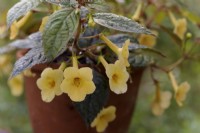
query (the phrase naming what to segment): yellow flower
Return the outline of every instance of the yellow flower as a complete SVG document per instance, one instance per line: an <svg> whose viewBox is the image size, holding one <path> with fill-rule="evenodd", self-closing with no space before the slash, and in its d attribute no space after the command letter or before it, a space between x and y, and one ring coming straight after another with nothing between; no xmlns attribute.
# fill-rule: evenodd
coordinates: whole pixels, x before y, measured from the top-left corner
<svg viewBox="0 0 200 133"><path fill-rule="evenodd" d="M126 92L127 90L127 82L129 78L129 74L126 69L126 68L123 63L118 60L114 63L116 64L108 64L102 56L100 56L99 59L104 66L106 70L106 74L109 79L109 83L111 91L112 91L117 94L122 94Z"/></svg>
<svg viewBox="0 0 200 133"><path fill-rule="evenodd" d="M181 106L184 104L182 103L186 98L186 96L188 92L190 89L190 84L188 82L184 82L180 84L176 92L175 93L175 97L176 101L180 107Z"/></svg>
<svg viewBox="0 0 200 133"><path fill-rule="evenodd" d="M184 36L187 30L187 22L185 18L181 18L183 19L178 19L175 25L174 31L173 31L179 38L183 40L184 38Z"/></svg>
<svg viewBox="0 0 200 133"><path fill-rule="evenodd" d="M169 72L168 74L172 84L173 88L175 92L175 97L176 101L179 106L183 106L183 102L185 101L186 97L187 94L190 89L190 84L188 82L184 82L179 85L178 85L176 80L173 74L173 72Z"/></svg>
<svg viewBox="0 0 200 133"><path fill-rule="evenodd" d="M55 95L59 96L60 94L61 96L62 92L60 88L60 84L62 83L63 77L63 71L59 69L52 70L54 69L50 68L47 68L42 72L41 76L42 77L37 80L37 85L40 90L41 90L42 100L45 102L50 102L54 99Z"/></svg>
<svg viewBox="0 0 200 133"><path fill-rule="evenodd" d="M169 107L171 98L172 98L172 96L171 92L167 91L161 91L161 93L160 91L154 99L152 106L152 111L154 115L159 116L163 114L166 108L167 109Z"/></svg>
<svg viewBox="0 0 200 133"><path fill-rule="evenodd" d="M0 68L1 70L0 71L6 74L10 73L10 72L12 68L11 57L7 55L1 55L0 58Z"/></svg>
<svg viewBox="0 0 200 133"><path fill-rule="evenodd" d="M20 27L21 29L32 15L33 13L32 12L28 12L24 17L17 22L16 20L11 26L10 36L10 40L12 40L16 38L19 33Z"/></svg>
<svg viewBox="0 0 200 133"><path fill-rule="evenodd" d="M172 12L169 12L169 15L170 19L174 26L175 27L173 32L181 39L183 40L184 38L184 36L187 30L187 20L184 18L176 20L176 19Z"/></svg>
<svg viewBox="0 0 200 133"><path fill-rule="evenodd" d="M102 34L100 34L100 38L105 42L110 49L118 55L119 60L125 64L125 66L129 67L130 65L128 61L129 54L129 50L128 48L130 44L130 40L129 39L124 42L126 43L124 43L122 48L119 48L115 45L117 44L112 43L107 37Z"/></svg>
<svg viewBox="0 0 200 133"><path fill-rule="evenodd" d="M23 83L24 83L23 79L23 75L18 75L12 78L13 79L8 80L8 84L10 88L11 92L12 95L15 96L20 96L23 92Z"/></svg>
<svg viewBox="0 0 200 133"><path fill-rule="evenodd" d="M142 34L140 35L138 40L140 44L145 45L152 48L153 47L155 46L156 42L156 37L151 35ZM152 32L157 36L159 34L155 31Z"/></svg>
<svg viewBox="0 0 200 133"><path fill-rule="evenodd" d="M61 85L61 88L64 93L67 93L71 100L76 102L80 102L84 100L86 96L86 95L91 94L95 91L95 87L96 89L94 82L92 80L93 78L92 69L88 67L80 68L79 70L76 57L73 57L73 67L69 67L65 69L64 74L64 79Z"/></svg>
<svg viewBox="0 0 200 133"><path fill-rule="evenodd" d="M116 107L114 106L110 106L108 107L103 109L97 116L91 124L91 127L96 127L97 132L104 132L105 130L108 126L109 122L112 122L116 117Z"/></svg>

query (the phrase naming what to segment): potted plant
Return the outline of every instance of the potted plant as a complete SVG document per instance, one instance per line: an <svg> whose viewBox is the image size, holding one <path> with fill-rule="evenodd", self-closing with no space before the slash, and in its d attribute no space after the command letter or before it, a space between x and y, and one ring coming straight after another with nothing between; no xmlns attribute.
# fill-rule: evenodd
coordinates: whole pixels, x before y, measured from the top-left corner
<svg viewBox="0 0 200 133"><path fill-rule="evenodd" d="M161 70L168 75L174 89L177 103L181 106L191 85L185 82L179 86L173 74L172 70L189 57L190 53L186 51L179 60L171 65L165 67L161 67L153 60L151 55L155 55L162 58L166 57L162 53L152 48L157 34L138 23L140 17L142 12L142 4L139 5L132 19L109 12L109 8L104 0L22 0L16 4L8 11L7 18L7 28L10 29L10 39L14 39L20 34L20 30L23 26L27 31L33 24L27 24L31 17L42 14L39 20L33 23L37 25L28 37L14 41L1 49L0 52L2 54L18 49L24 49L17 52L18 59L15 63L11 76L10 86L16 85L17 81L11 79L25 72L25 82L26 94L32 126L35 133L53 133L58 132L62 133L66 132L81 133L104 132L108 133L119 132L127 132L136 101L140 80L145 66L150 68L152 78L156 87L156 94L152 106L152 110L155 115L160 115L169 107L172 96L169 91L161 91L159 82L154 76L155 69ZM191 38L189 32L185 38L187 19L177 20L171 11L167 11L168 15L175 27L174 34L170 32L170 35L179 43ZM111 34L114 32L107 32L105 29L124 32L124 34ZM149 20L146 25L151 28L151 21ZM164 26L160 25L160 29L168 31ZM165 10L165 7L158 5L160 10ZM148 1L147 4L156 4L152 1ZM149 47L141 44L147 45L150 41ZM134 37L130 33L136 34Z"/></svg>

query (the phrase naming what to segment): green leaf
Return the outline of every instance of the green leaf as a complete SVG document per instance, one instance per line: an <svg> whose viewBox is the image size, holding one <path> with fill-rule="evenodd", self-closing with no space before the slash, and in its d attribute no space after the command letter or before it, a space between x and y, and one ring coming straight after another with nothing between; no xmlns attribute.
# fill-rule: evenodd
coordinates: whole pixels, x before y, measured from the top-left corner
<svg viewBox="0 0 200 133"><path fill-rule="evenodd" d="M99 73L95 71L93 71L93 80L95 84L96 88L95 92L92 94L87 96L85 100L82 102L78 102L73 104L82 117L88 126L90 125L97 115L102 109L106 103L108 98L109 92L109 88L107 79Z"/></svg>
<svg viewBox="0 0 200 133"><path fill-rule="evenodd" d="M114 14L110 13L95 13L93 16L94 21L99 24L103 26L108 28L117 30L125 32L136 33L145 34L149 34L153 35L152 32L138 23L128 18Z"/></svg>
<svg viewBox="0 0 200 133"><path fill-rule="evenodd" d="M79 15L77 14L75 9L63 9L56 12L50 16L48 21L45 27L43 34L43 44L45 55L50 58L53 59L55 58L64 52L69 41L73 36L77 29L79 20Z"/></svg>
<svg viewBox="0 0 200 133"><path fill-rule="evenodd" d="M7 18L7 23L8 29L12 24L13 22L20 18L20 17L24 15L31 10L39 5L42 2L39 0L22 0L16 4L8 11Z"/></svg>
<svg viewBox="0 0 200 133"><path fill-rule="evenodd" d="M93 9L97 11L104 12L109 11L109 8L104 0L94 0L94 1L86 5L91 9Z"/></svg>
<svg viewBox="0 0 200 133"><path fill-rule="evenodd" d="M79 3L75 0L44 0L47 2L58 5L65 6L69 6L76 5Z"/></svg>

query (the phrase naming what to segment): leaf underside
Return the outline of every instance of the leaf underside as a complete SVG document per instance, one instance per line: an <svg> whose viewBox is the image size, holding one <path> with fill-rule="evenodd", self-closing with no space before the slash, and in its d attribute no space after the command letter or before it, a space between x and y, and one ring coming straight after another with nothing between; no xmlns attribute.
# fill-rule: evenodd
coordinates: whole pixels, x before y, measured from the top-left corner
<svg viewBox="0 0 200 133"><path fill-rule="evenodd" d="M14 67L12 73L10 77L11 78L19 74L23 71L32 67L37 64L40 64L49 62L52 60L49 60L44 54L43 49L40 45L40 47L36 47L28 51L28 53L24 55L24 56L17 60L15 64L14 63Z"/></svg>
<svg viewBox="0 0 200 133"><path fill-rule="evenodd" d="M128 18L114 14L110 13L95 13L93 16L93 18L96 23L108 28L121 31L126 32L132 33L145 34L149 34L153 35L151 31L138 23Z"/></svg>

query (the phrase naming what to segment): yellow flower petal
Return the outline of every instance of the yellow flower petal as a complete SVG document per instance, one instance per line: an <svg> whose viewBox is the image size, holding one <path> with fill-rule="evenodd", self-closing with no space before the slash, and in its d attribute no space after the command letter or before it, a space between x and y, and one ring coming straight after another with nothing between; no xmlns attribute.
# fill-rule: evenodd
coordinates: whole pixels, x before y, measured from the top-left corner
<svg viewBox="0 0 200 133"><path fill-rule="evenodd" d="M82 68L81 69L80 67L79 72L83 79L84 78L86 80L87 80L91 81L93 78L93 76L92 69L85 67Z"/></svg>
<svg viewBox="0 0 200 133"><path fill-rule="evenodd" d="M121 60L121 62L124 62L125 66L129 67L130 65L128 61L129 53L129 49L128 48L130 44L130 40L128 40L130 39L126 40L122 48L119 48L119 52L118 57L119 55L119 60Z"/></svg>
<svg viewBox="0 0 200 133"><path fill-rule="evenodd" d="M23 88L23 76L22 75L18 75L14 77L8 81L8 84L11 90L11 94L14 96L18 96L22 95L24 89Z"/></svg>
<svg viewBox="0 0 200 133"><path fill-rule="evenodd" d="M109 82L111 91L115 92L117 94L122 94L126 92L127 90L127 83L126 83L129 77L129 75L127 71L126 72L126 67L122 65L122 64L119 60L114 63L116 64L108 64L106 67L106 73L109 79Z"/></svg>
<svg viewBox="0 0 200 133"><path fill-rule="evenodd" d="M50 102L54 99L55 95L55 93L53 91L49 90L43 90L41 91L42 99L44 102Z"/></svg>
<svg viewBox="0 0 200 133"><path fill-rule="evenodd" d="M182 103L186 98L186 96L188 92L190 89L190 84L187 82L183 82L185 83L180 84L176 93L175 92L175 97L177 102L179 106L182 106L184 104Z"/></svg>
<svg viewBox="0 0 200 133"><path fill-rule="evenodd" d="M16 21L11 25L10 34L10 40L12 40L16 38L19 33L19 27L17 26L17 22Z"/></svg>
<svg viewBox="0 0 200 133"><path fill-rule="evenodd" d="M141 34L138 39L139 43L143 45L145 45L151 48L155 46L156 44L156 40L157 38L151 35ZM158 32L154 31L151 31L156 35L158 35Z"/></svg>
<svg viewBox="0 0 200 133"><path fill-rule="evenodd" d="M97 132L104 132L107 127L108 127L108 123L113 121L116 117L116 107L114 106L110 106L106 108L105 108L102 110L101 111L93 121L91 124L91 127L96 127Z"/></svg>
<svg viewBox="0 0 200 133"><path fill-rule="evenodd" d="M45 16L42 20L42 22L39 29L40 33L41 31L42 33L45 27L47 22L48 22L49 16Z"/></svg>
<svg viewBox="0 0 200 133"><path fill-rule="evenodd" d="M167 109L170 105L170 101L172 97L172 96L171 92L167 91L163 91L162 93L161 91L161 98L160 105L163 109Z"/></svg>
<svg viewBox="0 0 200 133"><path fill-rule="evenodd" d="M47 68L42 72L41 76L42 77L38 79L36 83L37 83L38 88L41 90L42 100L46 102L51 102L55 96L56 94L57 96L62 94L62 92L60 88L61 82L62 84L63 76L63 71L59 69L52 70L54 69L51 68Z"/></svg>
<svg viewBox="0 0 200 133"><path fill-rule="evenodd" d="M152 106L152 113L157 116L161 116L164 112L170 105L170 103L172 96L171 92L167 91L158 91L156 97L154 99Z"/></svg>
<svg viewBox="0 0 200 133"><path fill-rule="evenodd" d="M152 113L157 116L161 116L164 112L165 109L162 108L158 102L153 102L152 107Z"/></svg>
<svg viewBox="0 0 200 133"><path fill-rule="evenodd" d="M72 79L72 77L76 77L79 76L78 70L80 70L78 68L74 67L67 67L64 71L64 75L65 79Z"/></svg>

